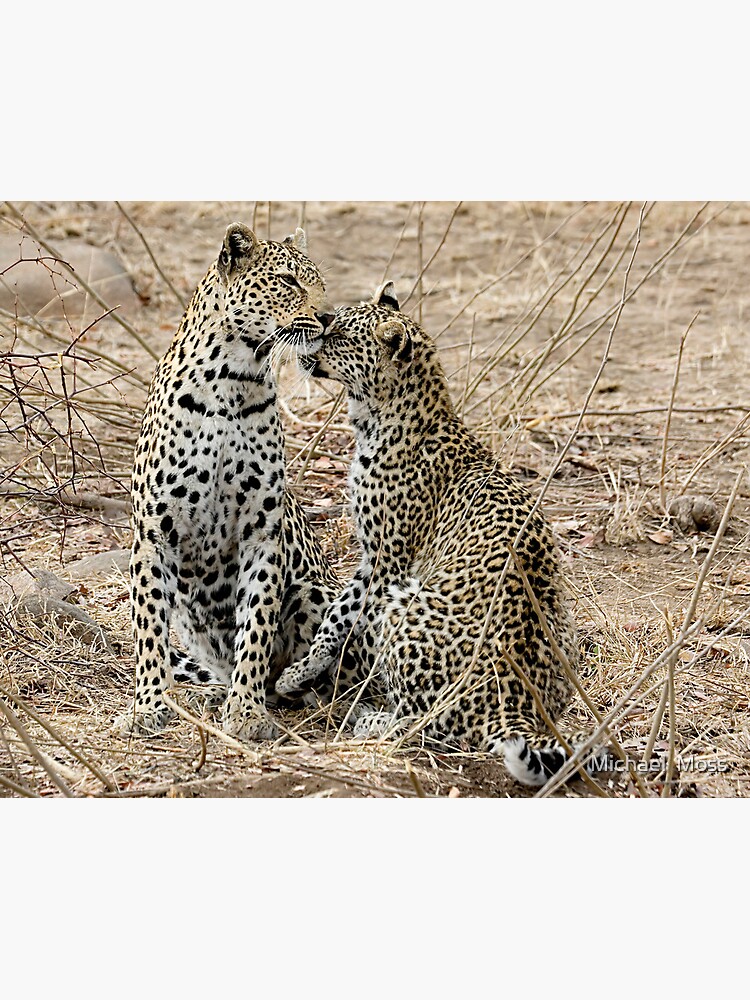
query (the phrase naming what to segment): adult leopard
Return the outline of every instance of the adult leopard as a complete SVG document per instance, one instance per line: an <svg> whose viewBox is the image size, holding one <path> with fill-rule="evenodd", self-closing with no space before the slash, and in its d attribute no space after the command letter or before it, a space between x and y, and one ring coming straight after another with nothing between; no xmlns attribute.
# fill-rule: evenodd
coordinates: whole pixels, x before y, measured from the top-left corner
<svg viewBox="0 0 750 1000"><path fill-rule="evenodd" d="M347 388L356 449L351 468L352 505L362 558L353 578L329 608L307 656L283 672L276 689L288 693L319 673L340 671L343 650L359 664L343 678L352 691L375 679L375 696L357 695L370 703L360 714L354 730L363 735L383 731L394 724L423 726L427 735L502 754L514 778L538 786L563 765L567 752L546 726L544 714L555 720L571 697L572 684L558 652L574 670L578 656L574 622L564 594L556 546L548 526L526 490L506 471L456 414L434 342L417 324L401 312L390 282L368 303L320 316L324 330L301 337L281 336L296 347L300 366L313 376L337 380ZM541 620L528 593L530 588L539 603ZM385 691L385 711L374 705Z"/></svg>
<svg viewBox="0 0 750 1000"><path fill-rule="evenodd" d="M280 327L292 333L316 336L322 328L314 313L323 304L325 283L318 269L307 257L303 230L281 243L259 240L247 226L229 225L217 259L197 287L171 345L153 375L136 451L132 479L133 537L130 573L136 660L136 691L132 707L118 722L122 732L142 734L160 730L173 715L162 696L172 679L217 683L224 687L223 730L240 739L273 738L278 731L266 708L266 691L285 666L306 653L328 603L340 589L301 507L285 486L284 438L276 403L277 388L270 360L272 337ZM184 649L172 643L171 627Z"/></svg>

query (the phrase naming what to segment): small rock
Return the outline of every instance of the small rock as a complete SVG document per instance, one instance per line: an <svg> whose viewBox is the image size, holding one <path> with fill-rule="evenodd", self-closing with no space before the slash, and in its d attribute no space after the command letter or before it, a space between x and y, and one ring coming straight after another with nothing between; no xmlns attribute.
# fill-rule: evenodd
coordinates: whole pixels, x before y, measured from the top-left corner
<svg viewBox="0 0 750 1000"><path fill-rule="evenodd" d="M721 518L721 514L716 504L707 497L699 495L697 496L683 496L675 498L668 504L668 513L674 519L681 530L688 534L698 532L714 532L718 529Z"/></svg>
<svg viewBox="0 0 750 1000"><path fill-rule="evenodd" d="M86 557L70 564L65 567L66 574L73 580L81 580L96 576L110 575L118 571L127 575L130 555L130 549L116 549Z"/></svg>
<svg viewBox="0 0 750 1000"><path fill-rule="evenodd" d="M32 239L19 235L0 235L0 271L4 272L0 280L0 307L22 315L32 314L42 317L63 317L93 320L103 310L47 252ZM114 254L77 239L63 239L53 243L64 259L110 306L119 306L126 312L138 308L141 304L128 273Z"/></svg>
<svg viewBox="0 0 750 1000"><path fill-rule="evenodd" d="M32 572L24 571L0 582L2 586L0 598L7 609L13 609L36 619L52 616L59 620L77 623L69 629L72 634L86 642L98 641L112 652L113 648L103 628L99 625L81 608L67 600L78 588L62 580L53 573L42 569L37 569Z"/></svg>
<svg viewBox="0 0 750 1000"><path fill-rule="evenodd" d="M36 569L32 573L25 570L5 580L0 581L1 588L0 598L6 605L10 606L31 595L46 599L52 598L59 601L65 601L77 588L48 571L41 569Z"/></svg>
<svg viewBox="0 0 750 1000"><path fill-rule="evenodd" d="M15 603L17 610L37 619L53 616L58 620L77 623L70 628L70 633L85 642L91 643L97 640L111 652L115 652L103 628L94 621L82 608L63 600L38 594L23 597Z"/></svg>

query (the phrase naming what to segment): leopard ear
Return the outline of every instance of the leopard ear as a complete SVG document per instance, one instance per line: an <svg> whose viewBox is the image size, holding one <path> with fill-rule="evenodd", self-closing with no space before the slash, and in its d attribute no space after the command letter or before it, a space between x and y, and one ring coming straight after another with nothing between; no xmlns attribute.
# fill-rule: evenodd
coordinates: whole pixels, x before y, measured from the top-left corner
<svg viewBox="0 0 750 1000"><path fill-rule="evenodd" d="M252 230L240 223L234 223L227 228L222 247L219 255L218 264L220 273L225 277L232 271L245 264L249 263L255 255L259 246L259 242Z"/></svg>
<svg viewBox="0 0 750 1000"><path fill-rule="evenodd" d="M376 289L371 301L374 304L393 309L398 311L400 307L395 291L394 285L392 281L386 281Z"/></svg>
<svg viewBox="0 0 750 1000"><path fill-rule="evenodd" d="M295 246L300 252L305 253L307 252L307 238L304 229L297 227L294 235L287 236L283 241L284 244Z"/></svg>
<svg viewBox="0 0 750 1000"><path fill-rule="evenodd" d="M413 341L404 323L399 320L389 320L377 326L374 336L385 352L395 363L405 366L411 362L413 357Z"/></svg>

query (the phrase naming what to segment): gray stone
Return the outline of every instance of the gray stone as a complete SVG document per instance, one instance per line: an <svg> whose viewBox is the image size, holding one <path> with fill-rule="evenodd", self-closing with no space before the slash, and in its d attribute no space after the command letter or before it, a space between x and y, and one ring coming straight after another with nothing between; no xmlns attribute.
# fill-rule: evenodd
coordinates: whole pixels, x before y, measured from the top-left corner
<svg viewBox="0 0 750 1000"><path fill-rule="evenodd" d="M0 234L0 307L21 316L36 315L41 319L66 317L71 320L92 320L102 313L102 307L86 292L75 284L74 279L42 248L31 238L18 235ZM75 238L51 241L61 256L110 306L120 306L119 313L126 314L140 307L140 300L124 267L114 254Z"/></svg>
<svg viewBox="0 0 750 1000"><path fill-rule="evenodd" d="M26 614L37 620L51 617L56 620L56 624L69 623L69 632L86 643L99 642L111 652L114 650L105 630L80 607L55 598L38 594L23 597L16 603L16 610Z"/></svg>
<svg viewBox="0 0 750 1000"><path fill-rule="evenodd" d="M51 572L41 569L33 570L33 575L25 570L6 579L0 579L0 599L6 606L10 606L31 595L37 596L44 599L50 598L60 601L66 601L70 594L78 588L61 579Z"/></svg>
<svg viewBox="0 0 750 1000"><path fill-rule="evenodd" d="M716 532L721 520L721 514L715 502L707 497L700 495L696 496L683 496L673 499L668 506L668 513L675 520L682 531L688 534L698 532Z"/></svg>
<svg viewBox="0 0 750 1000"><path fill-rule="evenodd" d="M35 569L33 575L27 570L0 581L0 603L15 612L28 615L36 620L53 617L58 625L64 622L68 623L70 633L88 643L99 642L112 652L112 645L104 629L85 611L69 601L70 595L78 589L50 572L42 569Z"/></svg>
<svg viewBox="0 0 750 1000"><path fill-rule="evenodd" d="M73 580L81 580L96 576L110 575L118 571L127 576L130 553L130 549L117 549L86 557L70 564L65 567L66 575Z"/></svg>

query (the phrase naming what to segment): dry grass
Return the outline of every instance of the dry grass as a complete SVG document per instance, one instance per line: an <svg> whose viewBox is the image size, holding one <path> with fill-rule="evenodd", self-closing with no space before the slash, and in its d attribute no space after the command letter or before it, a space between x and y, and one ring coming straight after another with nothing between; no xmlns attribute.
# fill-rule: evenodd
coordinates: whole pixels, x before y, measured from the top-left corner
<svg viewBox="0 0 750 1000"><path fill-rule="evenodd" d="M558 531L584 649L581 681L587 701L629 758L630 769L596 777L598 794L747 796L750 779L750 627L745 614L750 586L747 507L747 407L733 376L745 356L738 263L750 250L745 206L645 205L318 204L146 205L17 204L0 212L0 230L33 232L40 263L15 266L48 268L51 294L81 279L61 263L67 238L82 237L119 255L143 301L128 317L98 294L95 315L32 318L16 307L0 312L1 573L48 569L75 586L71 599L106 631L108 647L73 621L5 608L0 625L0 795L285 795L525 795L497 761L479 753L442 753L415 740L359 744L326 721L326 709L282 714L284 736L276 745L236 746L206 720L182 718L156 739L128 743L112 736L111 721L124 708L133 684L126 582L117 572L78 581L68 567L84 556L129 544L123 503L91 507L97 497L126 501L132 451L153 360L167 345L185 300L209 263L225 223L241 218L280 238L306 218L312 256L327 270L332 301L357 301L386 276L393 279L409 310L439 341L456 399L467 421L529 484ZM314 517L324 545L345 578L356 561L345 487L352 440L339 396L281 370L291 482ZM726 516L718 531L685 535L665 511L672 496L705 494ZM578 697L563 724L594 731L593 714ZM546 788L544 794L584 796L595 790L579 780Z"/></svg>

